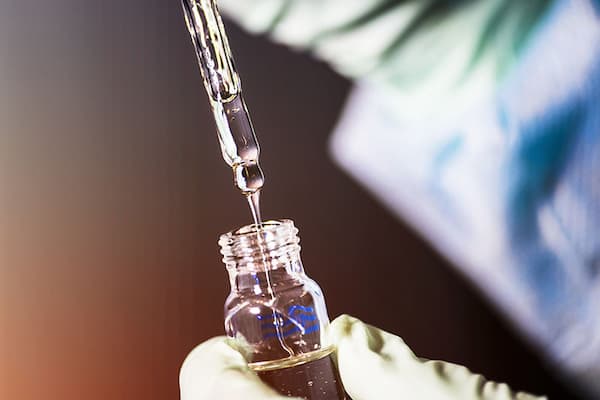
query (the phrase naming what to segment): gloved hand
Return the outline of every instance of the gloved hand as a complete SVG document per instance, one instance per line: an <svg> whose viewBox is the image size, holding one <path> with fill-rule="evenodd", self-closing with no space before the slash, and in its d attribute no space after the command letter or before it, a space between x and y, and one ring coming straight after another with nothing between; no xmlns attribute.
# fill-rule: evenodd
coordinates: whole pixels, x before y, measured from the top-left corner
<svg viewBox="0 0 600 400"><path fill-rule="evenodd" d="M338 72L347 77L361 79L385 91L398 110L428 116L437 115L451 105L457 106L475 93L493 89L497 81L515 60L515 54L527 40L528 34L550 3L545 0L511 1L499 0L474 1L376 0L218 0L219 7L223 13L251 32L269 35L273 40L295 48L309 51L318 58L328 63Z"/></svg>
<svg viewBox="0 0 600 400"><path fill-rule="evenodd" d="M473 374L466 367L439 361L428 361L416 357L403 341L398 337L363 323L357 319L344 315L333 321L328 332L329 338L337 349L337 362L344 387L353 400L417 399L422 400L524 400L537 398L528 394L512 392L506 384L488 382L480 375ZM279 395L263 383L249 368L242 354L237 349L233 341L224 337L217 337L203 343L193 350L183 364L180 375L181 400L212 400L216 399L275 400L291 399Z"/></svg>

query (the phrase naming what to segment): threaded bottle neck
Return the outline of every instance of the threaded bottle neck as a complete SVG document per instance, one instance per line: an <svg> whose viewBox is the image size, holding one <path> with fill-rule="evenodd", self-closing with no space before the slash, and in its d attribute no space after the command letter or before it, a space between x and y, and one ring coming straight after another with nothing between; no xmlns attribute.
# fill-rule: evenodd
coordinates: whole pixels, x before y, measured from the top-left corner
<svg viewBox="0 0 600 400"><path fill-rule="evenodd" d="M275 220L264 222L260 228L255 225L249 225L228 233L221 235L219 242L224 263L230 273L248 273L272 270L279 268L291 268L296 272L302 272L302 266L300 260L300 249L298 231L292 220Z"/></svg>

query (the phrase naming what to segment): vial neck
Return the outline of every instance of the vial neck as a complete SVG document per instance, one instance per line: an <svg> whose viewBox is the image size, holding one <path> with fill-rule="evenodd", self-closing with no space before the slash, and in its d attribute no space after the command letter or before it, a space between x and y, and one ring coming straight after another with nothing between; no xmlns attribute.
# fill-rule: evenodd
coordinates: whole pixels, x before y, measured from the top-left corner
<svg viewBox="0 0 600 400"><path fill-rule="evenodd" d="M224 262L229 273L232 291L241 291L251 289L258 293L272 289L305 273L300 259L299 239L297 235L298 231L290 220L281 220L279 221L267 221L260 225L249 225L232 232L222 235L219 241Z"/></svg>
<svg viewBox="0 0 600 400"><path fill-rule="evenodd" d="M269 293L288 286L301 279L304 275L304 270L300 258L297 256L291 257L272 259L264 263L257 263L237 265L232 268L228 268L231 290L235 292L240 292L251 291L255 294Z"/></svg>

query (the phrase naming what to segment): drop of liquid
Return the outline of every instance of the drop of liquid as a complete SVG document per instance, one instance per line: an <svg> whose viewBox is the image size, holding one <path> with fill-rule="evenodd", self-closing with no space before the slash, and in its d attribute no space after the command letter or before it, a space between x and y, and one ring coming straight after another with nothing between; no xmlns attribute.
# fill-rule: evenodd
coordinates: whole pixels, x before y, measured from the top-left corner
<svg viewBox="0 0 600 400"><path fill-rule="evenodd" d="M234 178L234 182L237 188L245 195L249 195L258 191L264 186L264 175L258 161L251 160L242 163L236 164L232 167Z"/></svg>

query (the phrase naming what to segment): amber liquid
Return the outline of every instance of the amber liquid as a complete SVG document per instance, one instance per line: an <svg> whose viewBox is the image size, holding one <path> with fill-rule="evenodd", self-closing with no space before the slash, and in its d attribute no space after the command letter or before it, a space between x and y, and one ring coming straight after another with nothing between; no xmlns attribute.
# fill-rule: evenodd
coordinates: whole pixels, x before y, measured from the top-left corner
<svg viewBox="0 0 600 400"><path fill-rule="evenodd" d="M306 361L295 364L289 360L271 363L267 366L263 365L259 369L255 369L259 377L267 384L276 390L281 394L288 397L299 397L308 400L350 400L346 395L342 385L338 370L333 361L331 352L315 352L315 358L307 357L303 357ZM283 367L277 368L278 365L284 365Z"/></svg>

